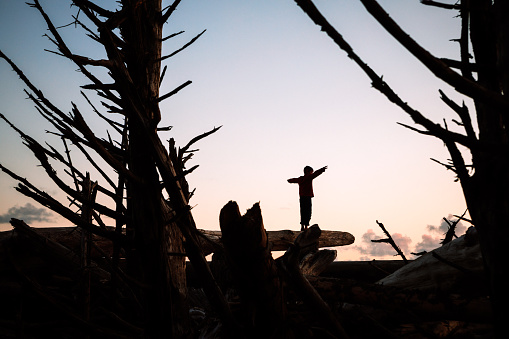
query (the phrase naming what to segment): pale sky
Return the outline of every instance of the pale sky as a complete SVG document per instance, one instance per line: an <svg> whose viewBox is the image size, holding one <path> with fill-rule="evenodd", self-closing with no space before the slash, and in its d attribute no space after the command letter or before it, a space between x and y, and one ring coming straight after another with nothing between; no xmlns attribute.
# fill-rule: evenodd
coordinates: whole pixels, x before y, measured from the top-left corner
<svg viewBox="0 0 509 339"><path fill-rule="evenodd" d="M165 61L168 68L160 94L165 94L188 80L194 83L161 104L162 126L171 125L173 130L161 134L162 140L175 139L178 146L184 146L192 138L217 126L223 128L196 145L200 150L188 164L201 166L188 177L188 183L197 191L191 202L198 229L219 230L219 210L230 200L237 201L242 213L259 201L267 230L299 229L298 186L286 183L288 178L300 176L306 164L317 169L328 164L328 170L315 180L312 222L327 230L348 231L356 237L355 246L367 246L363 239L383 236L376 219L408 247L407 257L421 241L442 236L439 232L430 232L428 225L440 226L444 217L465 212L465 204L459 183L454 183L454 174L431 160L447 162L448 154L440 140L420 135L400 126L396 122L414 125L406 114L371 87L368 77L290 0L183 0L166 29L165 36L183 30L184 34L169 40L164 47L164 54L170 54L205 29L205 34L188 49ZM437 79L386 33L357 0L315 0L315 4L364 60L410 105L438 123L446 119L449 127L453 129L455 115L439 98L439 88L460 104L464 99L470 108L471 102ZM44 36L45 24L36 11L21 1L0 1L0 48L64 111L70 111L72 101L77 103L99 135L106 136L104 125L99 124L81 97L78 86L88 83L70 62L43 49L55 49ZM458 59L459 45L451 40L459 37L459 19L454 12L422 5L419 0L387 0L379 2L408 34L436 56ZM50 127L37 113L23 92L24 86L5 61L0 60L0 111L19 127L39 140L61 147L60 140L44 133ZM0 121L0 162L54 195L57 191L15 133ZM63 219L43 213L37 218L39 205L14 191L15 181L0 172L0 229L7 229L9 217L24 213L33 226L68 225ZM61 30L76 53L94 57L103 55L97 44L88 40L80 29L69 26ZM76 10L65 0L40 0L57 27L68 24ZM392 258L374 256L373 251L361 252L338 247L338 260ZM64 204L65 196L57 195Z"/></svg>

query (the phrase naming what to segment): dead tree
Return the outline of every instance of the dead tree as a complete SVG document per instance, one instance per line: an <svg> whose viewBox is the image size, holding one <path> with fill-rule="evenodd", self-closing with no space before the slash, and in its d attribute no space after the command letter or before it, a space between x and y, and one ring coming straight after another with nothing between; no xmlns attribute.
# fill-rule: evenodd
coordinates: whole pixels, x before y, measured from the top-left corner
<svg viewBox="0 0 509 339"><path fill-rule="evenodd" d="M278 274L276 265L272 257L266 232L263 223L260 207L257 203L242 216L236 202L231 201L220 210L220 223L227 260L230 266L245 308L245 326L247 331L253 338L268 337L284 337L281 326L285 325L287 314L287 308L284 297L283 283Z"/></svg>
<svg viewBox="0 0 509 339"><path fill-rule="evenodd" d="M474 102L475 114L471 113L466 105L454 102L443 91L439 91L443 102L458 115L459 119L452 121L463 129L463 134L448 129L447 124L442 125L430 120L422 113L411 107L404 99L399 97L383 79L361 59L335 28L331 25L310 0L295 0L307 14L370 78L373 87L406 112L421 129L403 125L422 134L435 137L443 141L449 152L451 158L444 166L455 173L461 185L472 222L478 230L481 247L490 281L496 329L502 335L508 313L509 295L504 276L506 241L509 237L509 114L509 101L507 95L509 88L509 2L502 0L462 0L450 5L434 1L422 1L425 5L435 6L439 10L458 10L462 26L457 41L459 45L459 60L443 59L433 55L422 47L398 26L375 0L361 0L366 9L392 36L437 77ZM460 152L465 147L470 153L470 159L465 159L465 153Z"/></svg>
<svg viewBox="0 0 509 339"><path fill-rule="evenodd" d="M226 303L214 281L198 245L197 232L189 205L190 194L185 176L197 167L186 169L185 162L190 157L189 146L217 130L216 128L193 139L182 149L176 150L173 139L168 150L162 143L157 131L161 116L159 104L191 83L187 82L166 94L159 94L162 77L161 62L192 44L201 34L193 38L180 49L168 56L161 55L163 38L161 30L181 1L177 0L163 10L160 0L137 1L133 0L121 0L118 11L110 11L88 0L73 0L72 4L79 9L73 23L104 48L107 59L93 59L72 52L38 1L29 5L39 11L48 25L48 37L55 45L55 53L73 62L90 83L82 87L95 92L110 115L102 114L90 98L84 94L91 107L84 109L73 104L72 112L67 114L54 105L23 73L9 57L0 51L0 55L20 77L27 87L26 92L38 111L54 128L54 134L62 139L65 150L43 145L10 123L4 115L0 117L19 133L24 142L39 161L49 177L68 197L72 204L83 210L83 219L78 211L58 201L3 165L0 169L19 182L18 191L46 206L86 231L113 242L112 262L118 264L119 252L125 252L127 260L124 274L113 274L115 280L129 277L127 282L135 292L139 303L136 310L127 313L133 318L125 320L134 322L143 329L148 337L180 338L189 334L188 313L186 306L185 254L199 272L211 302L228 325L234 323ZM93 180L99 182L94 189L102 200L85 194L89 180L82 171L73 165L73 156L83 155L100 177ZM98 115L118 137L116 141L99 137L87 124L85 110ZM106 83L91 71L92 66L105 69L110 78ZM103 217L113 218L115 229L107 228ZM65 168L64 173L56 173L54 162ZM97 159L107 164L109 169L102 168ZM118 272L122 269L116 266L113 272Z"/></svg>

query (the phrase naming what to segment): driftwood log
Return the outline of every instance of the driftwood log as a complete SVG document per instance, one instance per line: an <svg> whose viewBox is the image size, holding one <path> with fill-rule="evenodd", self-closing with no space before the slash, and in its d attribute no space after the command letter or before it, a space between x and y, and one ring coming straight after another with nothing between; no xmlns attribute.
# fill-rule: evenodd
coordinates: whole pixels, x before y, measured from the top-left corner
<svg viewBox="0 0 509 339"><path fill-rule="evenodd" d="M292 243L293 244L297 237L302 232L289 230L279 230L277 231L266 231L269 243L268 245L271 251L286 251ZM318 241L318 247L322 248L327 247L345 246L354 243L355 237L351 234L347 232L322 230L322 232ZM199 230L208 239L202 241L202 248L205 254L209 254L215 251L214 250L215 246L221 245L221 231Z"/></svg>
<svg viewBox="0 0 509 339"><path fill-rule="evenodd" d="M378 281L378 283L387 286L395 287L406 290L419 290L423 291L465 293L479 295L487 295L487 283L485 282L483 260L477 236L477 232L474 227L470 227L464 235L430 252L423 255L407 265Z"/></svg>
<svg viewBox="0 0 509 339"><path fill-rule="evenodd" d="M42 236L62 244L71 249L80 249L81 234L76 227L49 227L47 228L32 228L34 232ZM286 251L291 243L292 244L301 232L289 230L281 230L277 231L266 231L268 240L268 247L270 251ZM354 243L355 239L353 235L347 232L322 230L318 245L321 248L328 247L345 246ZM213 253L222 247L221 236L221 231L202 230L198 230L201 235L199 243L205 256ZM112 241L104 238L92 235L94 246L92 250L91 257L95 259L104 256L104 253L112 253Z"/></svg>
<svg viewBox="0 0 509 339"><path fill-rule="evenodd" d="M304 256L300 263L300 269L303 275L309 275L318 276L336 259L337 255L337 250L324 249Z"/></svg>
<svg viewBox="0 0 509 339"><path fill-rule="evenodd" d="M226 215L234 216L223 230L227 238L219 239L222 249L214 254L224 253L223 242L229 251L228 264L235 260L246 278L238 279L239 270L234 272L236 283L241 282L242 288L253 294L244 299L249 303L238 309L238 299L229 299L238 320L242 317L245 334L249 333L246 323L257 324L253 336L271 333L277 337L281 335L320 335L314 332L318 328L341 337L347 334L361 333L360 337L371 337L376 333L404 335L407 328L414 326L413 333L423 333L424 322L439 324L450 333L463 326L485 326L484 332L489 334L493 312L483 284L478 280L482 275L482 263L474 229L470 229L465 235L405 265L402 260L328 263L335 258L335 251L327 250L316 251L316 242L308 241L319 234L312 228L299 234L285 255L276 260L271 259L269 235L264 230L261 213L257 204L242 217L232 202L221 219L227 221ZM58 309L68 319L93 334L105 334L109 330L98 325L97 320L106 315L101 312L90 313L90 319L82 313L82 302L64 304L58 301L66 292L60 292L62 283L69 284L74 278L60 270L70 266L69 272L77 272L73 267L80 267L79 253L81 234L77 228L44 229L32 228L19 221L14 232L0 232L2 242L18 240L14 247L0 246L0 263L15 270L2 270L2 300L6 306L0 311L11 328L17 328L19 323L10 310L20 306L27 285L49 304ZM102 269L109 254L108 241L102 242L93 237L92 257L97 257L98 267L92 262L92 290L105 288L101 281L110 281L109 273ZM122 324L123 331L133 334L142 331L135 319L119 310L107 313ZM39 274L46 276L51 271L52 280L41 280ZM127 285L118 287L126 293L130 293ZM224 283L232 284L232 273ZM266 323L267 309L273 312ZM15 276L23 276L23 282L18 282ZM193 278L200 288L200 279ZM295 318L295 314L301 314L304 318ZM76 247L76 251L70 249L69 245ZM47 255L50 260L42 262ZM34 256L31 251L41 253ZM387 278L378 279L380 275ZM379 280L378 284L370 283Z"/></svg>
<svg viewBox="0 0 509 339"><path fill-rule="evenodd" d="M492 316L492 311L489 299L485 297L464 296L457 294L451 294L424 292L417 290L403 290L399 288L375 284L364 284L357 281L323 277L307 276L309 281L325 300L329 302L345 302L351 304L368 306L391 311L404 310L409 314L413 313L427 320L435 320L439 319L468 321L489 322Z"/></svg>

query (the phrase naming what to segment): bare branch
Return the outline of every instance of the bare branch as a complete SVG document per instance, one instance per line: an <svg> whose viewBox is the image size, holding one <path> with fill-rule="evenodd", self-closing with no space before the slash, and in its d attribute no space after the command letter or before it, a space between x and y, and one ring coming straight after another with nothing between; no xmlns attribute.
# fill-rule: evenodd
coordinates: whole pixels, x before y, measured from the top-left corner
<svg viewBox="0 0 509 339"><path fill-rule="evenodd" d="M218 126L220 127L215 127L211 130L195 137L188 142L188 144L183 147L179 152L179 157L182 158L183 154L187 152L192 145L198 141L214 133L219 130L222 126Z"/></svg>
<svg viewBox="0 0 509 339"><path fill-rule="evenodd" d="M89 223L83 223L79 215L78 215L73 211L64 206L59 202L46 193L40 190L33 185L26 179L19 176L0 164L0 170L21 183L16 188L17 191L26 196L29 197L38 202L42 205L52 210L73 223L98 235L114 241L118 241L124 245L128 239L125 236L116 234L112 231L108 231Z"/></svg>
<svg viewBox="0 0 509 339"><path fill-rule="evenodd" d="M163 42L174 37L179 35L185 32L186 31L179 31L179 32L171 34L168 36L162 39Z"/></svg>
<svg viewBox="0 0 509 339"><path fill-rule="evenodd" d="M458 9L461 7L457 4L449 4L441 3L436 1L430 0L421 0L421 2L422 4L436 7L447 9Z"/></svg>
<svg viewBox="0 0 509 339"><path fill-rule="evenodd" d="M464 216L468 210L467 208L462 215L461 217L460 217L451 224L450 221L445 218L443 218L449 226L449 228L447 232L446 233L445 237L441 243L443 245L448 243L452 241L454 237L457 238L455 231L456 227L459 222Z"/></svg>
<svg viewBox="0 0 509 339"><path fill-rule="evenodd" d="M78 191L79 189L78 179L77 178L75 169L73 165L72 164L72 160L70 155L70 151L64 138L63 137L61 138L64 145L65 151L67 158L68 164L69 162L69 167L71 171L71 175L73 179L75 186L75 190Z"/></svg>
<svg viewBox="0 0 509 339"><path fill-rule="evenodd" d="M90 148L92 148L112 167L120 173L123 173L128 178L132 180L139 181L140 179L135 176L131 171L127 170L123 164L116 158L99 142L97 138L89 127L85 122L82 116L77 107L73 103L73 109L75 126L85 137L91 144Z"/></svg>
<svg viewBox="0 0 509 339"><path fill-rule="evenodd" d="M473 98L479 99L489 104L493 104L504 109L509 109L509 102L501 95L493 91L489 90L473 81L465 78L453 71L439 59L434 56L418 44L406 33L400 28L375 0L360 0L371 15L403 46L428 68L433 74L453 87L459 92Z"/></svg>
<svg viewBox="0 0 509 339"><path fill-rule="evenodd" d="M184 88L191 84L193 82L189 80L183 84L179 86L173 90L168 93L160 97L155 101L160 102L174 95Z"/></svg>
<svg viewBox="0 0 509 339"><path fill-rule="evenodd" d="M176 9L179 4L182 1L180 0L175 0L171 5L166 8L168 8L164 14L162 14L160 21L160 23L165 23Z"/></svg>
<svg viewBox="0 0 509 339"><path fill-rule="evenodd" d="M167 65L165 65L163 69L160 77L159 86L161 86L163 80L167 70Z"/></svg>
<svg viewBox="0 0 509 339"><path fill-rule="evenodd" d="M388 237L387 239L371 240L373 242L385 242L390 244L402 258L406 265L408 262L404 254L399 247L395 242L389 232L385 229L384 225L376 220L376 222L386 235Z"/></svg>
<svg viewBox="0 0 509 339"><path fill-rule="evenodd" d="M179 49L168 55L161 57L160 61L162 61L173 56L182 51L196 41L201 35L205 33L206 30L204 30L192 39L189 42Z"/></svg>
<svg viewBox="0 0 509 339"><path fill-rule="evenodd" d="M98 111L96 108L86 95L85 93L81 92L82 95L86 100L92 108L95 113L105 121L113 128L115 129L115 131L121 135L123 133L121 129L121 127L124 127L121 124L113 120L109 119Z"/></svg>
<svg viewBox="0 0 509 339"><path fill-rule="evenodd" d="M441 127L440 125L433 122L411 107L398 96L383 79L384 78L378 75L356 54L352 48L325 18L318 10L310 0L295 0L296 2L311 19L342 49L346 52L351 59L365 72L372 81L372 86L386 96L392 102L404 110L412 119L415 123L424 127L428 130L430 135L433 135L439 138L448 138L457 142L467 147L473 146L470 139L463 135L451 132Z"/></svg>
<svg viewBox="0 0 509 339"><path fill-rule="evenodd" d="M470 63L469 40L469 14L468 16L469 6L468 1L461 1L460 7L461 15L461 27L460 48L461 66L460 68L463 76L470 81L474 81L472 74L472 69Z"/></svg>
<svg viewBox="0 0 509 339"><path fill-rule="evenodd" d="M473 140L478 141L473 127L468 108L464 103L460 106L446 96L442 90L438 90L441 96L442 101L448 105L452 109L456 112L461 119L462 125L464 126L467 136Z"/></svg>
<svg viewBox="0 0 509 339"><path fill-rule="evenodd" d="M440 60L450 68L463 69L466 71L471 72L475 72L479 71L479 66L475 63L468 63L466 64L462 61L454 60L446 58L440 58Z"/></svg>
<svg viewBox="0 0 509 339"><path fill-rule="evenodd" d="M87 8L106 18L108 18L112 17L115 13L105 9L95 4L88 0L73 0L73 3L80 8Z"/></svg>
<svg viewBox="0 0 509 339"><path fill-rule="evenodd" d="M57 46L64 56L74 61L79 68L82 73L95 84L101 84L102 82L86 69L84 65L78 62L72 59L73 53L69 49L48 16L43 9L38 0L34 0L33 7L37 8L43 17L51 33L55 39L51 39ZM91 20L99 27L102 25L101 21L97 20L94 15L91 15ZM75 4L79 7L78 3L83 1L88 3L88 0L75 0ZM105 92L114 99L115 97L112 93ZM86 14L87 13L86 8L82 8Z"/></svg>

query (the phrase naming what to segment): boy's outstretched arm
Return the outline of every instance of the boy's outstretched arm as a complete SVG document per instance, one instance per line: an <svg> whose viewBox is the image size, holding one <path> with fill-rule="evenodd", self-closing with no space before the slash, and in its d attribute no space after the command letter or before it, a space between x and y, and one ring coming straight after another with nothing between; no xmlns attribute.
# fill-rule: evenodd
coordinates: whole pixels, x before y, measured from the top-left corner
<svg viewBox="0 0 509 339"><path fill-rule="evenodd" d="M328 167L329 166L325 166L317 170L313 173L313 178L315 178L321 174L325 172L325 171Z"/></svg>

